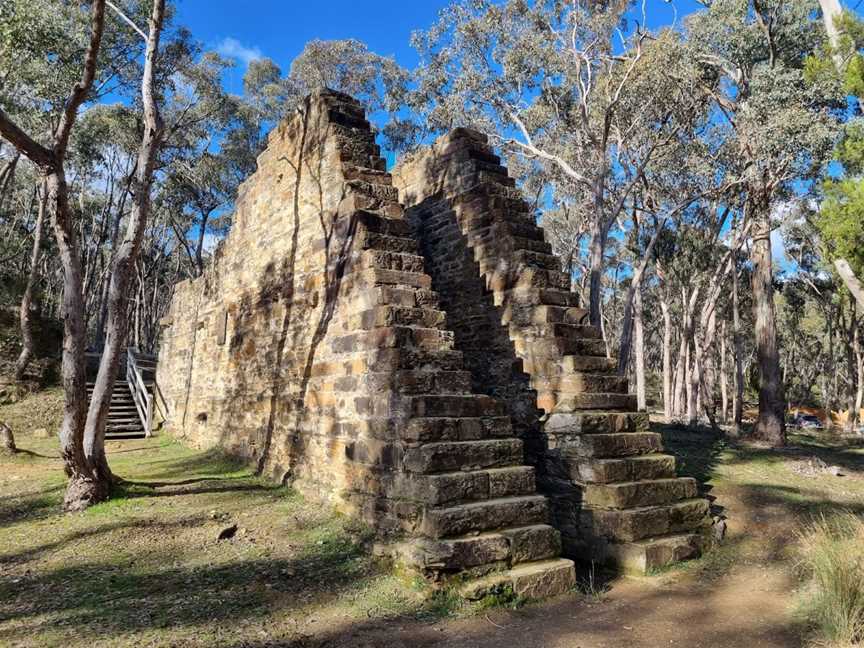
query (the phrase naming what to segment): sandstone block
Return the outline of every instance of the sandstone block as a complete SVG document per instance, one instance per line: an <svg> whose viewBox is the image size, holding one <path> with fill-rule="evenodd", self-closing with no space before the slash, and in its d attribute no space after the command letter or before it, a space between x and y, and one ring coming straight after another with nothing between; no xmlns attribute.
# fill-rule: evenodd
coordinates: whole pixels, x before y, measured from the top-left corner
<svg viewBox="0 0 864 648"><path fill-rule="evenodd" d="M585 533L597 537L605 537L619 542L640 540L645 538L692 531L704 527L709 521L709 504L706 499L695 498L685 500L668 505L632 508L623 510L593 509L584 510L582 514L582 526Z"/></svg>
<svg viewBox="0 0 864 648"><path fill-rule="evenodd" d="M545 497L539 496L525 496L483 501L445 508L428 509L422 523L422 532L429 537L436 538L462 535L475 531L547 523L548 505Z"/></svg>
<svg viewBox="0 0 864 648"><path fill-rule="evenodd" d="M693 478L673 478L646 481L628 482L605 484L587 484L584 488L583 503L588 506L602 508L625 508L646 506L671 502L687 498L694 498L697 494L697 484Z"/></svg>

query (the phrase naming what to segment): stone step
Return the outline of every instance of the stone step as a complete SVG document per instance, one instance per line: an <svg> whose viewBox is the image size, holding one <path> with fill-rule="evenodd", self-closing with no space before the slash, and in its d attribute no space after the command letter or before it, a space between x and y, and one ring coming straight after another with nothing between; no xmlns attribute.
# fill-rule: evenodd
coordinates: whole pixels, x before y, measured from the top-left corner
<svg viewBox="0 0 864 648"><path fill-rule="evenodd" d="M453 340L452 332L435 328L430 328L394 325L372 329L367 331L361 331L333 338L331 349L334 353L349 353L366 350L385 349L392 349L405 350L411 347L432 350L444 350L452 348ZM461 370L461 366L452 368Z"/></svg>
<svg viewBox="0 0 864 648"><path fill-rule="evenodd" d="M628 380L625 376L602 374L580 373L575 372L554 377L536 376L531 377L531 387L539 391L556 391L562 394L603 393L623 394L627 392L629 387Z"/></svg>
<svg viewBox="0 0 864 648"><path fill-rule="evenodd" d="M571 278L565 273L560 271L523 265L505 266L492 262L480 262L480 272L484 277L488 289L496 292L525 289L544 288L560 289L569 287Z"/></svg>
<svg viewBox="0 0 864 648"><path fill-rule="evenodd" d="M412 416L421 417L470 417L503 416L506 412L504 405L491 397L480 394L471 394L469 395L428 395L412 397Z"/></svg>
<svg viewBox="0 0 864 648"><path fill-rule="evenodd" d="M377 393L395 391L405 395L443 394L451 394L462 395L471 393L471 373L464 370L408 370L386 371L382 372L372 371L356 376L342 376L336 378L334 386L336 390L347 391L354 391L361 387L371 393ZM340 381L345 381L344 389L340 389Z"/></svg>
<svg viewBox="0 0 864 648"><path fill-rule="evenodd" d="M511 337L516 353L522 357L530 359L537 358L531 365L537 365L548 371L555 371L554 366L544 367L552 361L559 361L565 355L605 357L606 351L604 340L584 339L573 339L546 337L514 337L511 332ZM590 372L590 369L582 369L582 371ZM558 369L558 373L562 372L563 367Z"/></svg>
<svg viewBox="0 0 864 648"><path fill-rule="evenodd" d="M531 495L536 493L534 470L531 466L511 465L512 466L486 468L481 470L467 470L461 467L456 468L457 472L449 472L421 476L419 482L420 486L419 499L432 506L448 506L473 501L509 497ZM406 459L413 461L410 449L406 454ZM521 461L521 455L516 457L516 461Z"/></svg>
<svg viewBox="0 0 864 648"><path fill-rule="evenodd" d="M439 301L437 293L431 290L408 287L402 287L395 285L378 285L353 298L351 310L365 310L380 306L384 306L438 309Z"/></svg>
<svg viewBox="0 0 864 648"><path fill-rule="evenodd" d="M574 373L583 373L613 375L617 373L617 360L603 356L587 356L561 355L556 344L551 350L548 344L541 354L540 349L532 348L530 356L524 358L523 363L525 372L538 377L558 378Z"/></svg>
<svg viewBox="0 0 864 648"><path fill-rule="evenodd" d="M586 484L583 489L583 504L588 507L617 509L658 505L696 497L698 489L695 479L687 477L602 484Z"/></svg>
<svg viewBox="0 0 864 648"><path fill-rule="evenodd" d="M599 393L573 393L559 394L555 406L555 412L569 412L581 410L604 410L637 411L637 398L635 394L617 393Z"/></svg>
<svg viewBox="0 0 864 648"><path fill-rule="evenodd" d="M382 203L393 204L399 204L398 191L395 187L388 185L382 185L354 179L345 184L350 192L369 197L374 198Z"/></svg>
<svg viewBox="0 0 864 648"><path fill-rule="evenodd" d="M567 338L588 339L602 339L602 333L599 328L590 325L569 323L555 323L548 327L541 329L547 331L553 335Z"/></svg>
<svg viewBox="0 0 864 648"><path fill-rule="evenodd" d="M506 571L498 572L466 583L459 589L462 596L470 600L478 600L489 594L499 593L504 588L509 587L515 595L529 599L542 599L570 592L575 585L575 569L573 561L567 559L559 558L550 560L525 563Z"/></svg>
<svg viewBox="0 0 864 648"><path fill-rule="evenodd" d="M431 277L422 271L401 271L378 268L374 268L360 269L354 274L362 281L371 286L391 285L403 287L410 287L424 289L431 289Z"/></svg>
<svg viewBox="0 0 864 648"><path fill-rule="evenodd" d="M640 507L621 510L597 509L584 509L581 515L583 531L593 536L606 538L618 542L631 542L664 535L684 533L707 529L711 522L709 514L710 504L706 498L692 498L665 505Z"/></svg>
<svg viewBox="0 0 864 648"><path fill-rule="evenodd" d="M603 339L568 338L557 338L558 347L563 355L584 356L606 357L606 345Z"/></svg>
<svg viewBox="0 0 864 648"><path fill-rule="evenodd" d="M513 436L512 424L508 416L491 416L487 417L415 417L410 419L403 428L403 440L410 443L424 443L442 441L464 441L497 438L503 438Z"/></svg>
<svg viewBox="0 0 864 648"><path fill-rule="evenodd" d="M425 267L424 256L411 253L396 252L376 249L366 249L361 253L362 263L366 268L373 269L381 269L393 271L416 273L425 273Z"/></svg>
<svg viewBox="0 0 864 648"><path fill-rule="evenodd" d="M413 254L417 254L418 248L416 241L405 237L390 236L371 232L366 235L363 245L364 249L384 250L394 252Z"/></svg>
<svg viewBox="0 0 864 648"><path fill-rule="evenodd" d="M416 447L406 449L403 461L405 471L421 473L437 473L455 471L472 471L486 468L511 466L521 464L523 456L522 440L511 438L509 439L499 439L429 443Z"/></svg>
<svg viewBox="0 0 864 648"><path fill-rule="evenodd" d="M561 271L561 261L557 256L551 253L537 252L531 250L521 249L516 249L510 254L512 262L532 267L548 269L549 270Z"/></svg>
<svg viewBox="0 0 864 648"><path fill-rule="evenodd" d="M417 307L382 305L356 313L344 320L350 329L369 329L377 327L398 325L403 326L416 326L428 328L442 328L446 319L446 312L437 309L428 307Z"/></svg>
<svg viewBox="0 0 864 648"><path fill-rule="evenodd" d="M584 309L572 307L532 304L521 304L512 302L503 308L502 323L514 326L528 326L563 323L580 325L585 323L588 312Z"/></svg>
<svg viewBox="0 0 864 648"><path fill-rule="evenodd" d="M453 571L470 569L482 566L498 566L509 567L528 562L553 559L560 555L561 546L560 535L553 527L543 524L510 528L499 531L438 540L423 539L418 542L419 551L413 552L421 559L414 566L433 571Z"/></svg>
<svg viewBox="0 0 864 648"><path fill-rule="evenodd" d="M349 167L343 167L343 174L346 181L350 181L357 180L371 184L377 184L387 186L392 186L392 177L390 173L373 169L361 167Z"/></svg>
<svg viewBox="0 0 864 648"><path fill-rule="evenodd" d="M427 370L462 370L464 366L463 356L462 352L452 348L432 348L400 347L380 348L365 349L367 366L374 366L382 370L410 369Z"/></svg>
<svg viewBox="0 0 864 648"><path fill-rule="evenodd" d="M541 287L509 288L505 287L495 293L494 302L496 306L508 306L512 305L529 306L548 305L566 307L580 307L578 295L569 291Z"/></svg>
<svg viewBox="0 0 864 648"><path fill-rule="evenodd" d="M550 448L558 449L567 456L608 458L623 457L655 453L663 451L661 437L658 433L650 432L624 432L607 434L549 435L549 442Z"/></svg>
<svg viewBox="0 0 864 648"><path fill-rule="evenodd" d="M328 121L352 128L367 130L370 128L370 123L361 115L346 106L333 106L327 113Z"/></svg>
<svg viewBox="0 0 864 648"><path fill-rule="evenodd" d="M401 218L389 218L374 212L363 210L358 210L353 214L357 224L374 233L408 238L412 237L409 223L405 220ZM396 193L394 188L394 200L398 200Z"/></svg>
<svg viewBox="0 0 864 648"><path fill-rule="evenodd" d="M426 509L421 525L421 533L428 537L437 539L499 529L507 527L525 526L548 523L548 502L545 497L537 495L493 499L447 507Z"/></svg>
<svg viewBox="0 0 864 648"><path fill-rule="evenodd" d="M596 373L617 371L617 359L613 358L608 358L604 355L565 355L561 360L561 366L563 371L570 372L587 372Z"/></svg>
<svg viewBox="0 0 864 648"><path fill-rule="evenodd" d="M517 249L522 248L551 253L551 246L545 240L543 230L530 220L525 220L519 217L513 218L514 212L495 205L494 200L489 212L485 214L488 224L485 229L479 228L474 229L475 234L485 240L488 236L490 240L505 238L512 239L512 247Z"/></svg>
<svg viewBox="0 0 864 648"><path fill-rule="evenodd" d="M705 536L697 533L685 533L657 538L652 538L631 542L608 544L597 558L602 561L611 563L624 573L638 574L645 575L674 563L699 557L705 542Z"/></svg>
<svg viewBox="0 0 864 648"><path fill-rule="evenodd" d="M626 412L581 410L570 412L554 412L549 415L544 426L545 433L550 436L550 444L557 445L561 444L566 445L570 439L586 435L625 433L634 432L647 432L649 424L648 414L644 412Z"/></svg>
<svg viewBox="0 0 864 648"><path fill-rule="evenodd" d="M624 458L606 459L572 460L568 462L569 475L574 481L582 483L600 483L623 482L670 478L676 475L676 462L673 456L665 454L650 454Z"/></svg>

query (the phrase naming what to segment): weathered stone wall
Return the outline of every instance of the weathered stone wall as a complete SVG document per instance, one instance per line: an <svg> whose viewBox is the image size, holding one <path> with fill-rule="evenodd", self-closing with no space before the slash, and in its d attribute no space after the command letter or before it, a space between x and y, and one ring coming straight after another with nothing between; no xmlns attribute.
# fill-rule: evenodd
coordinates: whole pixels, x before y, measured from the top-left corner
<svg viewBox="0 0 864 648"><path fill-rule="evenodd" d="M300 111L272 132L256 173L244 183L238 196L233 227L203 277L178 285L162 337L157 378L168 403L168 428L196 445L221 447L256 461L263 470L374 525L381 534L397 530L414 539L403 547L402 558L425 571L438 574L469 570L476 575L496 572L473 586L472 595L508 580L519 593L535 596L559 592L573 584L573 563L559 558L560 534L548 525L548 500L536 493L533 467L523 465L523 447L499 401L472 389L471 373L464 368L418 250L360 105L345 95L325 91L310 97Z"/></svg>
<svg viewBox="0 0 864 648"><path fill-rule="evenodd" d="M615 374L616 361L608 359L600 331L585 324L586 314L569 288L570 282L535 221L534 214L482 134L459 128L402 163L394 171L394 180L433 279L433 288L440 293L458 349L463 352L476 389L500 398L524 442L527 462L536 468L539 488L552 502L553 523L562 533L566 555L586 559L615 561L625 568L640 571L696 554L701 547L709 503L697 496L695 480L675 478L675 458L661 454L660 436L647 430L647 415L636 412L635 397L627 393L627 380Z"/></svg>

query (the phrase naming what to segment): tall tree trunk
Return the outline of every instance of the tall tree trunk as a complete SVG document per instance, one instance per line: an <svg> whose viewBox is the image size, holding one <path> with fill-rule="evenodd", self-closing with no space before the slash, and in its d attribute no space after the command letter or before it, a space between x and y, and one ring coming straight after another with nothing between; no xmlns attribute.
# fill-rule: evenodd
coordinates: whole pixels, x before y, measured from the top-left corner
<svg viewBox="0 0 864 648"><path fill-rule="evenodd" d="M108 496L108 483L93 479L83 448L83 434L87 411L85 352L86 348L86 330L84 321L83 282L77 238L68 201L66 180L62 170L48 176L49 197L55 207L53 226L63 269L63 292L61 313L64 321L64 338L62 368L62 377L65 395L64 417L60 433L61 456L69 479L64 499L64 508L70 511L81 510L93 503L101 501Z"/></svg>
<svg viewBox="0 0 864 648"><path fill-rule="evenodd" d="M850 316L848 336L849 340L847 344L846 354L847 360L847 369L849 376L849 382L847 392L848 414L847 416L846 427L848 433L852 433L857 430L858 416L858 408L856 407L858 391L857 381L858 373L857 351L859 347L859 332L856 323L857 316L855 300L851 300L850 309Z"/></svg>
<svg viewBox="0 0 864 648"><path fill-rule="evenodd" d="M688 368L686 396L686 412L687 424L690 426L696 426L698 422L699 400L699 387L702 379L701 372L701 363L695 347L699 344L695 338L695 328L692 328L693 334L688 345L687 364Z"/></svg>
<svg viewBox="0 0 864 648"><path fill-rule="evenodd" d="M604 253L608 230L598 214L590 228L589 267L590 278L589 283L589 309L590 325L601 327L602 313L601 309L602 293L602 278L604 270Z"/></svg>
<svg viewBox="0 0 864 648"><path fill-rule="evenodd" d="M864 311L864 287L859 279L855 275L849 263L844 259L836 259L834 264L837 271L847 288L855 299L859 307Z"/></svg>
<svg viewBox="0 0 864 648"><path fill-rule="evenodd" d="M727 339L726 320L721 323L721 336L719 353L720 357L719 367L720 371L721 410L720 420L724 425L728 423L729 400L728 385L728 376Z"/></svg>
<svg viewBox="0 0 864 648"><path fill-rule="evenodd" d="M106 341L93 391L84 434L84 453L97 478L109 483L112 477L105 454L104 443L106 421L128 325L129 310L126 302L132 274L140 248L151 204L151 188L156 156L162 138L163 128L154 94L156 60L164 13L165 0L156 0L153 5L149 23L142 88L142 101L144 117L144 132L139 150L134 183L133 206L125 234L115 258L110 280Z"/></svg>
<svg viewBox="0 0 864 648"><path fill-rule="evenodd" d="M634 324L635 344L634 355L636 383L636 391L638 407L639 411L645 411L647 406L646 400L646 387L643 322L643 309L641 289L641 286L636 290L633 303L634 315Z"/></svg>
<svg viewBox="0 0 864 648"><path fill-rule="evenodd" d="M116 253L118 244L120 227L123 217L123 213L135 174L133 173L128 182L119 201L117 212L112 224L110 243L109 264L113 263ZM103 349L105 341L105 328L107 319L108 305L108 293L110 285L110 281L104 281L101 289L99 314L96 331L96 345L99 350Z"/></svg>
<svg viewBox="0 0 864 648"><path fill-rule="evenodd" d="M712 305L700 354L702 376L700 393L702 396L700 410L704 411L712 427L716 427L716 401L715 397L716 375L713 351L716 332L716 309Z"/></svg>
<svg viewBox="0 0 864 648"><path fill-rule="evenodd" d="M864 404L864 352L862 352L862 348L859 331L857 338L856 356L857 366L857 389L855 403L855 410L858 414L860 422L861 419L860 412Z"/></svg>
<svg viewBox="0 0 864 648"><path fill-rule="evenodd" d="M768 205L766 201L754 211L754 233L751 255L753 270L752 286L755 327L755 342L760 375L759 414L752 433L755 438L776 447L786 444L785 402L780 375L780 361L776 330L776 318L773 300L773 281L772 254L770 237L771 229Z"/></svg>
<svg viewBox="0 0 864 648"><path fill-rule="evenodd" d="M672 373L672 357L672 321L670 307L663 294L661 295L660 302L663 318L664 325L663 344L663 384L664 406L664 416L667 423L672 420L673 412L673 405L672 400L673 396Z"/></svg>
<svg viewBox="0 0 864 648"><path fill-rule="evenodd" d="M733 415L732 430L736 435L740 434L743 416L744 379L743 356L743 341L741 333L739 285L739 276L736 259L733 269L733 341L734 375Z"/></svg>
<svg viewBox="0 0 864 648"><path fill-rule="evenodd" d="M38 275L43 232L43 223L48 201L47 182L43 177L40 188L40 199L38 213L33 236L34 236L29 273L24 293L20 304L19 317L22 342L22 349L16 363L14 377L16 381L21 381L29 364L35 353L31 319L31 313L34 289Z"/></svg>

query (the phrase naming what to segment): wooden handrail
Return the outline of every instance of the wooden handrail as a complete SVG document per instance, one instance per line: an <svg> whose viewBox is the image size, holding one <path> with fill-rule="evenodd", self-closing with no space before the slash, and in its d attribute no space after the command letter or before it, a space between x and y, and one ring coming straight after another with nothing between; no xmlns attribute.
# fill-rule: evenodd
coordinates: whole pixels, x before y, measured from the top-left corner
<svg viewBox="0 0 864 648"><path fill-rule="evenodd" d="M147 438L151 435L153 416L153 399L144 380L142 370L138 363L139 351L134 347L128 347L127 354L126 379Z"/></svg>

